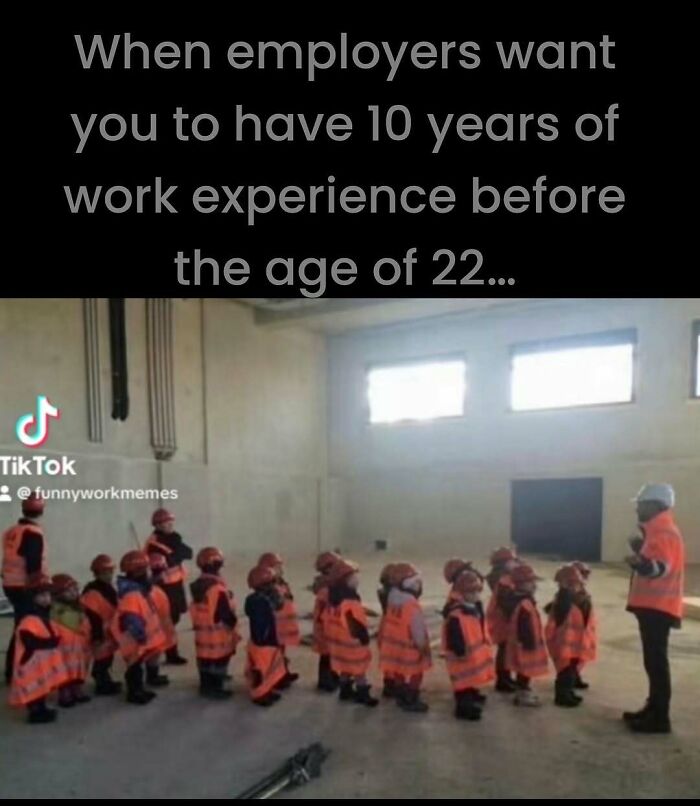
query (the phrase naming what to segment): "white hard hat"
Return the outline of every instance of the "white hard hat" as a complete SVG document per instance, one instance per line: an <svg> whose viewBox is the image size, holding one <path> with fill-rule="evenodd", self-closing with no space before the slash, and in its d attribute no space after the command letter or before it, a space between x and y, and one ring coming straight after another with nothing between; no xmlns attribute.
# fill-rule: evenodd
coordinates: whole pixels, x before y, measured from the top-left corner
<svg viewBox="0 0 700 806"><path fill-rule="evenodd" d="M656 483L650 483L643 486L639 491L636 497L632 500L633 502L654 501L664 504L668 508L673 508L675 504L675 493L672 486L668 484Z"/></svg>

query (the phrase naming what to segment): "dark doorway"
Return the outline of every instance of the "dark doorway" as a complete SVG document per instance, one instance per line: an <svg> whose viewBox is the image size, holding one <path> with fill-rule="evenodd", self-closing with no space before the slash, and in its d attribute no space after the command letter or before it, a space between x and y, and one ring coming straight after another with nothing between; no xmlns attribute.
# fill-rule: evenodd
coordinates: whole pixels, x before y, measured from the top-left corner
<svg viewBox="0 0 700 806"><path fill-rule="evenodd" d="M573 479L544 479L511 481L511 540L520 552L553 556L557 558L599 561L601 557L602 511L602 478L577 478Z"/></svg>

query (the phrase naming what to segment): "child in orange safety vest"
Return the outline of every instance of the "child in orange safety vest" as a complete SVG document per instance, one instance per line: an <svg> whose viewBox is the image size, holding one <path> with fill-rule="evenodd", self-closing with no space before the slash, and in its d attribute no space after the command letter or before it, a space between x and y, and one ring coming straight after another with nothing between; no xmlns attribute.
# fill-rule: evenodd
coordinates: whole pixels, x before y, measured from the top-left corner
<svg viewBox="0 0 700 806"><path fill-rule="evenodd" d="M511 678L511 671L506 665L506 643L508 627L508 610L513 588L511 573L518 563L517 555L510 547L500 547L493 552L490 559L491 569L485 578L492 593L487 605L486 616L487 624L491 641L496 646L495 663L496 680L495 689L502 692L515 692L518 687L516 681Z"/></svg>
<svg viewBox="0 0 700 806"><path fill-rule="evenodd" d="M418 600L422 593L422 580L419 572L412 564L402 562L394 565L390 575L392 586L388 595L387 608L382 621L380 647L380 667L385 678L392 677L394 681L396 703L403 710L414 712L426 712L429 705L420 699L420 689L424 673L432 666L429 634L423 613Z"/></svg>
<svg viewBox="0 0 700 806"><path fill-rule="evenodd" d="M275 575L275 586L278 592L281 604L275 612L277 638L282 648L287 672L283 686L286 688L298 679L299 675L290 671L289 660L287 648L291 646L299 646L301 639L301 635L296 607L290 585L285 580L283 574L283 559L279 554L272 552L266 552L259 557L258 566L271 568Z"/></svg>
<svg viewBox="0 0 700 806"><path fill-rule="evenodd" d="M165 639L162 651L150 654L145 660L146 684L155 688L169 685L169 676L160 673L161 652L164 652L167 658L169 652L177 648L177 634L172 618L171 604L164 586L168 566L165 556L156 552L148 554L152 584L148 597L155 607Z"/></svg>
<svg viewBox="0 0 700 806"><path fill-rule="evenodd" d="M514 700L515 705L532 706L540 706L540 700L530 687L530 679L548 675L548 660L540 617L534 597L538 578L531 566L523 563L516 566L510 574L512 580L513 588L506 610L508 617L506 636L505 663L506 668L516 673L516 683L518 687Z"/></svg>
<svg viewBox="0 0 700 806"><path fill-rule="evenodd" d="M67 682L68 675L59 646L59 636L50 619L51 591L51 581L48 576L41 574L34 577L27 586L31 601L29 612L20 619L15 631L15 647L9 699L10 706L26 708L28 723L50 723L56 719L57 712L46 705L47 697Z"/></svg>
<svg viewBox="0 0 700 806"><path fill-rule="evenodd" d="M91 673L95 683L95 694L99 696L108 696L117 694L121 689L121 683L113 680L110 673L117 645L111 634L110 627L117 605L117 593L113 583L115 564L111 557L105 554L100 554L94 558L90 567L95 578L84 587L80 600L86 616L90 623L91 633L90 637L93 660Z"/></svg>
<svg viewBox="0 0 700 806"><path fill-rule="evenodd" d="M593 634L594 642L597 643L597 638L595 634L597 629L597 621L593 609L592 600L587 588L587 583L591 574L591 568L584 562L576 560L571 563L577 568L582 577L583 583L581 589L577 593L575 597L583 611L590 611L591 630ZM580 673L580 669L577 668L575 678L574 689L585 690L589 688L589 684L582 679Z"/></svg>
<svg viewBox="0 0 700 806"><path fill-rule="evenodd" d="M381 653L381 645L382 635L388 603L389 594L393 586L393 571L395 567L396 563L389 563L383 567L380 573L379 582L380 586L377 590L377 596L381 609L381 614L377 638L378 647ZM397 687L395 679L393 675L388 673L383 676L383 687L382 696L386 698L392 698L396 696Z"/></svg>
<svg viewBox="0 0 700 806"><path fill-rule="evenodd" d="M157 694L145 688L143 666L146 661L164 650L166 641L160 616L151 595L152 582L150 572L149 558L145 551L133 550L126 553L120 561L120 570L124 573L117 580L118 606L110 629L118 645L126 666L126 702L141 705L148 704Z"/></svg>
<svg viewBox="0 0 700 806"><path fill-rule="evenodd" d="M481 718L483 705L487 698L479 690L494 678L492 649L480 595L484 583L478 572L464 564L461 571L452 573L452 586L448 600L443 612L442 647L455 698L455 718L475 721Z"/></svg>
<svg viewBox="0 0 700 806"><path fill-rule="evenodd" d="M328 604L324 616L324 633L330 652L332 670L339 675L339 700L346 702L354 702L374 708L379 701L370 695L371 687L367 680L367 675L371 662L370 638L367 619L358 591L359 580L358 575L359 566L350 560L342 559L334 564L329 572L328 587Z"/></svg>
<svg viewBox="0 0 700 806"><path fill-rule="evenodd" d="M251 699L255 704L265 707L269 707L281 698L280 690L285 686L287 671L282 646L279 641L275 613L282 605L275 571L271 567L258 565L248 573L248 584L252 591L247 597L245 603L245 612L249 620L249 641L247 647L247 660L245 673L249 687Z"/></svg>
<svg viewBox="0 0 700 806"><path fill-rule="evenodd" d="M554 576L559 588L552 602L545 607L548 617L545 632L546 644L557 673L555 684L555 704L562 707L575 707L581 704L582 700L574 691L578 674L584 663L594 660L596 655L595 620L589 597L585 594L582 575L574 564L562 566Z"/></svg>
<svg viewBox="0 0 700 806"><path fill-rule="evenodd" d="M80 595L77 581L68 574L57 574L52 577L52 604L50 614L52 624L59 637L59 648L67 673L66 681L58 690L58 703L60 707L66 708L91 701L91 697L84 692L83 685L87 677L91 659L90 641L91 637L90 623L80 602Z"/></svg>
<svg viewBox="0 0 700 806"><path fill-rule="evenodd" d="M228 666L241 637L236 629L237 624L236 605L233 596L221 574L224 563L223 553L217 547L205 547L198 552L196 562L202 574L190 586L191 595L190 612L195 635L195 647L200 680L200 695L209 699L222 700L230 698L233 692L223 684L232 677L228 674Z"/></svg>
<svg viewBox="0 0 700 806"><path fill-rule="evenodd" d="M313 582L312 589L315 596L313 614L313 650L319 655L317 689L326 692L333 692L338 688L339 680L338 675L331 670L330 653L324 634L324 614L328 604L328 575L334 563L340 559L340 555L335 552L326 551L319 554L315 562L315 569L318 573Z"/></svg>

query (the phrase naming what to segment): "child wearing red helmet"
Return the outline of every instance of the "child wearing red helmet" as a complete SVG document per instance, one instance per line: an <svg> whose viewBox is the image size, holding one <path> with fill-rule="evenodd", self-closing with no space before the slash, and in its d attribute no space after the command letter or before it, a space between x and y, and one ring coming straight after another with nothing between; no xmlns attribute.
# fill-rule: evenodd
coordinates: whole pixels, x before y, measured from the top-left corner
<svg viewBox="0 0 700 806"><path fill-rule="evenodd" d="M177 646L177 636L172 619L172 612L169 599L163 585L164 576L167 570L167 560L161 553L154 552L148 555L152 582L148 597L158 615L165 639L162 650L151 654L145 658L146 685L156 688L170 685L168 676L160 673L160 661L162 652L167 653Z"/></svg>
<svg viewBox="0 0 700 806"><path fill-rule="evenodd" d="M531 566L521 563L514 568L510 575L514 586L510 605L506 638L505 663L507 668L516 673L516 683L518 687L514 699L515 705L532 706L540 706L540 701L531 689L530 682L532 678L546 676L548 672L548 661L541 621L534 597L538 578Z"/></svg>
<svg viewBox="0 0 700 806"><path fill-rule="evenodd" d="M505 664L506 650L506 640L508 628L508 613L511 608L511 595L514 588L510 574L519 562L513 549L504 546L493 551L490 559L491 569L486 577L491 593L486 612L486 618L490 636L493 643L496 647L495 664L496 690L503 692L513 692L517 690L516 682L511 678L511 671Z"/></svg>
<svg viewBox="0 0 700 806"><path fill-rule="evenodd" d="M99 696L108 696L117 694L121 689L121 684L113 680L110 673L117 645L111 634L110 625L115 614L117 606L117 593L113 583L115 564L111 557L105 554L95 556L90 567L95 578L84 587L80 600L90 624L91 632L91 645L93 661L91 674L95 683L95 694Z"/></svg>
<svg viewBox="0 0 700 806"><path fill-rule="evenodd" d="M324 614L328 604L328 579L330 571L335 562L341 559L339 553L327 551L319 553L315 562L315 569L317 573L312 586L315 597L313 615L313 649L319 655L317 689L326 692L334 692L338 687L338 677L331 668L330 653L324 634Z"/></svg>
<svg viewBox="0 0 700 806"><path fill-rule="evenodd" d="M465 564L451 575L452 585L450 596L443 612L442 647L455 698L455 718L474 721L481 719L482 707L487 698L479 690L494 678L492 650L480 595L483 588L482 576Z"/></svg>
<svg viewBox="0 0 700 806"><path fill-rule="evenodd" d="M297 612L293 594L290 586L284 578L284 565L282 557L278 554L273 552L265 552L258 558L258 567L271 568L275 577L275 586L278 592L280 605L275 611L276 625L276 634L283 651L287 673L281 687L286 688L298 679L299 675L290 671L289 660L287 652L288 647L300 645L301 636Z"/></svg>
<svg viewBox="0 0 700 806"><path fill-rule="evenodd" d="M83 685L88 673L90 662L90 644L91 632L90 623L80 602L80 595L77 581L68 574L55 574L51 580L52 602L50 616L52 624L59 637L59 647L67 673L66 682L59 688L58 697L59 706L65 708L88 702L92 699L83 691Z"/></svg>
<svg viewBox="0 0 700 806"><path fill-rule="evenodd" d="M377 596L381 609L381 615L378 629L377 640L378 648L381 654L382 638L388 604L388 600L390 592L393 586L393 573L396 563L387 563L380 572L379 581L380 586L377 590ZM397 691L397 682L392 674L387 672L383 676L383 685L382 696L386 698L394 698Z"/></svg>
<svg viewBox="0 0 700 806"><path fill-rule="evenodd" d="M237 623L236 604L233 596L221 574L224 563L223 553L217 547L205 547L198 552L196 561L201 573L198 579L190 585L191 596L190 613L195 634L195 647L200 681L199 694L207 699L222 700L232 697L232 691L223 685L229 679L228 666L241 637L236 629Z"/></svg>

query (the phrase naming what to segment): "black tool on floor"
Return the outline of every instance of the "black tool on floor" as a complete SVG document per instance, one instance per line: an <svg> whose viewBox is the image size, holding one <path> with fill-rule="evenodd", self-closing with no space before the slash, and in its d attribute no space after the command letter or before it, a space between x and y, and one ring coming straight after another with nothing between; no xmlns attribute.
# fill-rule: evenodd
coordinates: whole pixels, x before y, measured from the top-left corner
<svg viewBox="0 0 700 806"><path fill-rule="evenodd" d="M284 789L302 785L315 778L320 776L322 763L328 756L330 752L317 742L299 750L276 770L248 789L238 795L233 799L269 799Z"/></svg>

